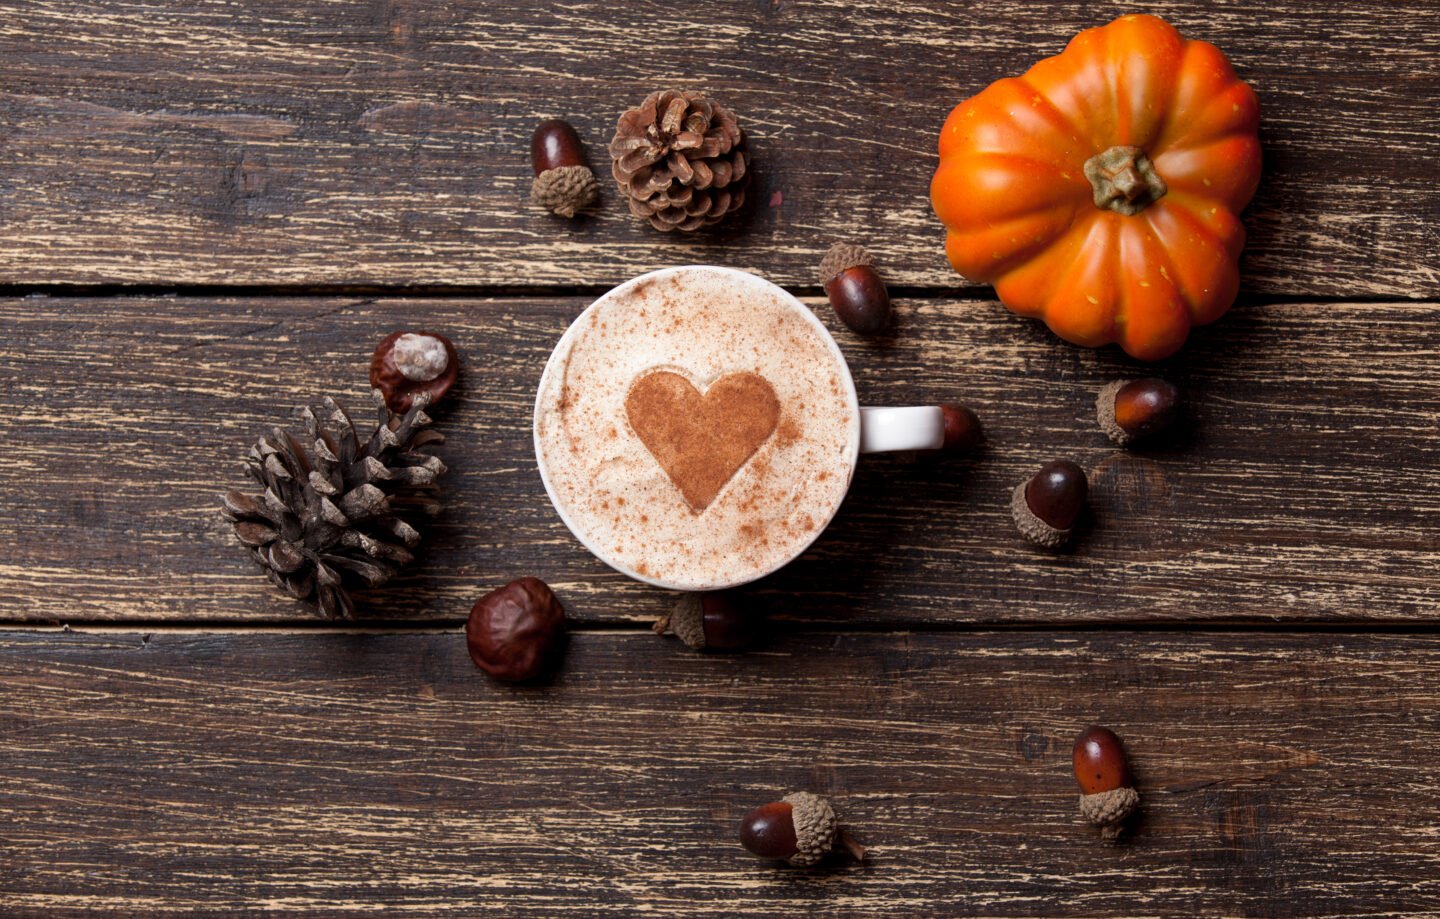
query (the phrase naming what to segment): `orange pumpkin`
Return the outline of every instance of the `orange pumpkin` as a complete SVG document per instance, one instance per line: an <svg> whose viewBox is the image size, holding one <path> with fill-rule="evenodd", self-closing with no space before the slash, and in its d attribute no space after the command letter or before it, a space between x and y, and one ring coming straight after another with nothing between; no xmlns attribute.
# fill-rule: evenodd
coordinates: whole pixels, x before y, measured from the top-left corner
<svg viewBox="0 0 1440 919"><path fill-rule="evenodd" d="M953 109L940 133L940 163L931 185L932 206L947 228L947 256L958 272L975 281L992 283L1003 303L1017 314L1043 319L1061 338L1090 347L1116 342L1137 359L1158 360L1179 350L1192 326L1214 321L1230 307L1238 288L1238 259L1246 235L1238 216L1256 191L1261 169L1257 98L1214 45L1182 38L1169 24L1151 15L1131 15L1076 35L1062 54L1036 63L1023 77L1002 79Z"/></svg>

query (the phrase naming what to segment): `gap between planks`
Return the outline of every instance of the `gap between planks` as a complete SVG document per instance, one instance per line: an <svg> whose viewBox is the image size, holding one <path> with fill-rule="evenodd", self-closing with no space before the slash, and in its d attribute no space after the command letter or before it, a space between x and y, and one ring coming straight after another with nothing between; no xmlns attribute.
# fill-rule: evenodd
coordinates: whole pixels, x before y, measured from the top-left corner
<svg viewBox="0 0 1440 919"><path fill-rule="evenodd" d="M921 623L909 628L896 628L877 623L827 623L814 629L801 622L772 622L769 628L774 635L865 635L891 637L913 634L979 635L1017 633L1092 634L1148 633L1216 636L1233 635L1300 635L1309 634L1417 636L1440 635L1440 623L1406 622L1208 622L1204 621L1182 622L1123 620L1108 622L1030 622L987 624L964 623ZM242 622L220 622L157 620L87 621L56 622L0 622L0 637L8 633L44 633L90 635L152 633L172 635L197 634L348 635L461 634L466 623L458 620L411 621L389 620L346 623L278 621ZM637 636L653 636L650 623L641 621L591 621L571 623L570 634L632 633ZM763 644L745 653L764 654L766 649Z"/></svg>
<svg viewBox="0 0 1440 919"><path fill-rule="evenodd" d="M246 285L54 284L0 285L0 298L12 299L35 298L134 298L138 297L283 299L288 298L398 298L418 300L491 299L521 299L599 297L614 287L608 284L566 285L456 285L452 286L356 285ZM1363 295L1315 296L1300 294L1248 294L1242 291L1231 308L1302 304L1392 304L1419 305L1440 304L1440 297L1407 297ZM957 275L955 287L890 285L886 288L893 299L969 302L993 302L998 299L992 287L961 286L965 280ZM795 285L775 282L797 298L825 298L825 290L819 285Z"/></svg>

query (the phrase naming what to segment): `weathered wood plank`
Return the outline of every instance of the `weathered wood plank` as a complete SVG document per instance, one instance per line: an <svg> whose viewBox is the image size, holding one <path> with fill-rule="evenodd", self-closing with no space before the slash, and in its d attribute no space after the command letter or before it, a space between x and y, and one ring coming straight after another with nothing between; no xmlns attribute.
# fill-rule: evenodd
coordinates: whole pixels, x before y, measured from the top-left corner
<svg viewBox="0 0 1440 919"><path fill-rule="evenodd" d="M0 283L207 283L445 285L603 284L666 264L713 260L763 270L790 284L814 284L819 255L838 238L871 245L894 283L955 287L926 198L939 124L957 101L1061 48L1072 33L1134 9L1132 4L1072 0L995 4L859 2L594 3L544 4L466 0L438 4L395 0L268 0L239 10L227 0L38 0L0 4L0 132L7 153L0 183ZM1226 50L1262 97L1267 178L1249 213L1245 284L1250 292L1345 297L1436 297L1440 289L1434 225L1440 221L1440 135L1431 129L1440 99L1440 6L1424 0L1364 4L1286 0L1266 4L1159 0L1146 8ZM600 164L618 112L669 83L707 90L734 106L754 137L759 179L748 223L702 240L667 240L635 223L608 187L601 216L568 227L526 207L528 134L542 117L571 117Z"/></svg>
<svg viewBox="0 0 1440 919"><path fill-rule="evenodd" d="M878 345L835 331L854 368L863 401L874 405L966 401L982 415L990 436L984 456L961 462L866 457L838 520L804 558L756 588L782 616L885 624L1170 620L1431 620L1440 612L1439 493L1430 485L1440 473L1440 305L1293 305L1238 310L1161 369L1186 391L1194 410L1183 434L1144 453L1114 450L1094 425L1093 394L1107 381L1137 369L1112 351L1092 352L1057 344L1041 326L1014 318L993 303L903 300L895 338ZM365 405L368 350L393 327L434 327L454 335L466 362L458 401L442 418L452 508L433 530L428 554L414 573L371 598L364 615L380 619L460 619L478 594L512 577L536 573L561 589L580 620L654 617L671 599L608 570L571 538L547 502L532 459L530 405L548 351L584 302L579 300L131 299L0 301L0 441L7 445L0 473L1 617L34 620L178 619L239 620L306 618L310 613L279 596L242 555L217 512L216 494L246 484L240 460L257 434L291 420L297 403L325 392ZM1055 555L1033 550L1017 537L1007 511L1010 490L1045 459L1072 457L1092 471L1094 523L1072 552Z"/></svg>
<svg viewBox="0 0 1440 919"><path fill-rule="evenodd" d="M0 722L6 754L0 777L0 888L7 915L355 915L378 911L511 916L611 915L720 916L1421 915L1440 911L1437 769L1440 765L1440 644L1428 638L1338 635L976 634L790 636L769 654L729 658L697 656L653 636L611 632L576 635L564 675L554 687L518 691L492 685L469 664L460 634L270 634L6 634L0 642ZM798 787L828 794L874 855L868 864L795 871L759 864L733 843L734 824L747 808ZM1078 819L1069 752L1074 734L1097 718L1125 736L1145 799L1143 820L1127 845L1105 846Z"/></svg>

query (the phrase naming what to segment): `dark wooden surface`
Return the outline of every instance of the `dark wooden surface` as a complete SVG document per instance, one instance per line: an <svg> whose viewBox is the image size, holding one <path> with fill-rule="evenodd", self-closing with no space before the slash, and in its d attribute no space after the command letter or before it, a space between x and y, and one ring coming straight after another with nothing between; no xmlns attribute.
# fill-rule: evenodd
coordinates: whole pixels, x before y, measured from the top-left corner
<svg viewBox="0 0 1440 919"><path fill-rule="evenodd" d="M1319 620L1432 622L1440 611L1436 580L1440 461L1440 307L1433 304L1288 304L1239 308L1163 368L1192 399L1185 430L1143 452L1115 449L1094 423L1094 394L1107 380L1137 369L1115 354L1059 346L1041 326L1011 316L994 302L906 299L891 340L870 344L849 333L816 301L852 363L862 401L871 404L969 403L981 414L990 441L981 456L948 463L913 457L866 457L838 520L804 558L752 589L781 616L892 627L951 622ZM258 573L215 511L220 490L248 487L241 460L256 436L278 423L294 423L297 402L329 391L357 406L367 405L367 351L392 327L443 327L467 357L463 390L453 408L439 413L450 510L434 529L425 563L362 605L367 620L460 620L481 589L533 571L568 592L573 617L586 621L654 619L673 599L611 571L573 540L548 502L535 467L530 431L533 394L549 351L585 299L418 300L142 298L0 301L0 320L12 331L0 377L19 420L10 444L23 461L0 467L0 541L13 547L2 569L27 588L0 596L0 617L29 620L309 620L314 613L280 595ZM1007 504L1014 485L1055 455L1084 463L1093 481L1092 520L1082 541L1062 554L1033 550L1017 535Z"/></svg>
<svg viewBox="0 0 1440 919"><path fill-rule="evenodd" d="M1186 34L1218 43L1261 96L1266 176L1250 210L1241 304L1158 370L1181 385L1192 407L1181 432L1144 453L1114 450L1093 426L1093 392L1139 367L1112 351L1081 351L1012 316L948 271L926 197L936 133L951 105L1132 7L1081 1L922 4L811 2L536 4L470 0L0 1L0 818L0 916L423 916L1440 916L1440 635L1440 235L1440 4L1228 0L1151 4ZM642 270L694 261L740 266L814 296L819 255L838 239L868 244L899 294L896 334L866 343L833 324L866 403L968 402L983 415L990 444L972 459L866 458L841 516L808 555L747 592L781 621L765 651L735 658L697 656L644 628L672 598L611 573L573 542L545 501L529 450L529 404L549 347L592 295ZM337 630L273 593L229 539L214 496L245 483L239 459L255 436L322 392L360 402L372 343L402 325L451 331L466 361L459 398L442 416L450 505L415 572L362 603L362 625ZM631 221L608 185L596 216L566 224L526 206L528 133L543 117L570 117L604 173L603 149L619 110L668 84L707 90L739 111L757 157L754 207L729 228L695 238L665 238ZM479 593L526 573L551 581L577 624L566 668L556 685L514 691L471 668L456 626ZM748 859L731 837L744 809L796 788L828 793L875 855L866 865L780 871ZM1068 744L1092 720L1127 738L1147 805L1129 843L1104 846L1077 819ZM1017 540L1004 507L1012 484L1052 456L1072 456L1093 473L1094 516L1073 551L1047 556Z"/></svg>
<svg viewBox="0 0 1440 919"><path fill-rule="evenodd" d="M913 3L776 0L546 4L489 0L257 0L239 7L226 0L49 0L0 4L0 130L7 156L0 188L0 282L84 282L447 285L611 284L658 265L710 260L759 269L785 284L815 284L818 258L833 241L857 239L875 250L894 283L954 288L960 283L946 266L927 196L939 126L955 103L1063 48L1072 33L1136 9L1112 2ZM1435 232L1440 141L1432 126L1440 95L1440 8L1433 0L1160 2L1144 7L1224 49L1261 95L1266 178L1247 218L1246 289L1264 294L1405 298L1440 294ZM699 240L661 239L631 219L608 185L602 215L571 227L526 208L528 135L541 117L569 117L600 162L620 111L670 84L706 89L733 106L754 140L758 181L749 222Z"/></svg>
<svg viewBox="0 0 1440 919"><path fill-rule="evenodd" d="M458 634L206 634L114 632L92 635L27 634L0 641L0 712L9 762L0 773L0 880L10 914L61 917L92 909L123 913L330 916L367 912L524 916L773 916L1418 915L1440 910L1440 838L1435 833L1440 643L1431 638L1328 635L1023 634L793 635L746 659L694 655L655 635L595 632L576 637L564 678L548 689L518 692L477 679ZM826 793L872 854L866 864L778 870L753 859L732 842L736 822L748 807L796 786ZM1079 817L1068 755L1075 728L1094 718L1116 726L1128 739L1145 796L1143 818L1127 845L1106 846Z"/></svg>

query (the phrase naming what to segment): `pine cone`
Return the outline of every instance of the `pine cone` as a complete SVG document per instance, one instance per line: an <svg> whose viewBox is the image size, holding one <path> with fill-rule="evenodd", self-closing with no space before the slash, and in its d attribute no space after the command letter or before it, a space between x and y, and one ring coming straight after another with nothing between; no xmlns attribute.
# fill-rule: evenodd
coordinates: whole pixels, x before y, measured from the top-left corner
<svg viewBox="0 0 1440 919"><path fill-rule="evenodd" d="M696 92L661 91L650 94L639 107L625 112L619 119L615 135L609 147L613 175L626 196L631 212L661 231L692 231L714 223L743 206L749 177L745 137L732 111Z"/></svg>
<svg viewBox="0 0 1440 919"><path fill-rule="evenodd" d="M246 459L249 475L266 490L256 498L232 491L223 497L224 513L233 520L235 533L273 582L295 598L315 604L326 616L354 617L348 587L381 585L409 561L421 535L411 523L440 512L436 481L446 468L440 459L421 450L444 441L444 435L427 427L431 420L423 411L430 399L422 393L404 415L391 413L377 390L378 426L363 445L349 416L328 396L323 401L324 419L307 407L302 411L305 433L299 436L280 429L260 438Z"/></svg>

